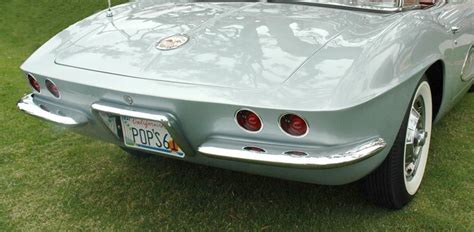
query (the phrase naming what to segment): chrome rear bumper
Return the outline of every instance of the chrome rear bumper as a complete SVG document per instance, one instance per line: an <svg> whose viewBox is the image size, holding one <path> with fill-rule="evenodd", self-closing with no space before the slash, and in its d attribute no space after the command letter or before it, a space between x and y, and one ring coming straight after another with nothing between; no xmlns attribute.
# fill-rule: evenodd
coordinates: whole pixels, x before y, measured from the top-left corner
<svg viewBox="0 0 474 232"><path fill-rule="evenodd" d="M381 138L373 138L353 144L327 148L322 148L302 147L292 148L288 146L239 141L218 138L210 140L199 147L199 152L210 157L223 159L250 162L277 166L299 168L322 169L342 167L362 161L371 157L382 151L386 146L385 141ZM248 146L260 148L265 152L248 151L243 148ZM298 155L288 154L292 151Z"/></svg>
<svg viewBox="0 0 474 232"><path fill-rule="evenodd" d="M276 166L306 169L323 169L343 167L363 161L379 153L386 147L386 143L382 138L378 137L366 139L358 142L338 146L326 147L303 146L239 140L231 138L211 138L198 147L198 152L210 158L223 159ZM89 123L88 117L85 114L73 109L66 108L62 106L55 107L55 103L42 99L36 99L34 94L29 94L20 99L17 104L18 108L26 113L63 126L69 127L73 127ZM116 104L103 102L97 102L91 105L92 113L103 112L120 116L128 116L158 121L162 122L173 137L186 152L186 154L193 156L194 150L181 131L178 121L173 115L163 112L159 112L143 109L136 109ZM261 148L265 152L260 152L245 150L244 147L250 147ZM291 155L287 152L295 152Z"/></svg>
<svg viewBox="0 0 474 232"><path fill-rule="evenodd" d="M39 103L35 103L35 94L28 94L23 97L18 101L17 106L20 110L30 115L64 126L69 127L73 127L88 123L87 117L79 112L77 112L71 109L66 109L62 106L60 110L56 109L55 113L54 110L49 108Z"/></svg>

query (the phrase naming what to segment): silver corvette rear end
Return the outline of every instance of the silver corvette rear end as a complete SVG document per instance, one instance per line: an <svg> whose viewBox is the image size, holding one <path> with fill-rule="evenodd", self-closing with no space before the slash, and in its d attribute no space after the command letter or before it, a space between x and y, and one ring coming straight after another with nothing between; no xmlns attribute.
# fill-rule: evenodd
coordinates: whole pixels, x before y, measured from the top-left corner
<svg viewBox="0 0 474 232"><path fill-rule="evenodd" d="M387 151L386 146L393 139L393 135L387 130L386 116L374 116L371 112L382 107L384 100L393 98L390 93L356 107L330 111L302 111L290 108L282 109L270 109L249 104L231 104L218 101L224 99L214 98L214 102L183 99L176 99L180 96L188 96L194 89L196 94L218 96L228 94L236 90L161 82L152 80L135 79L68 67L56 66L65 75L76 75L81 77L79 83L34 74L39 83L52 79L61 93L60 99L54 97L44 86L39 92L28 95L20 100L18 107L27 113L70 128L75 131L126 147L202 164L215 166L234 170L307 182L327 184L343 184L357 180L371 172L384 158ZM143 149L127 145L124 135L122 121L124 117L157 122L164 126L172 139L179 147L178 152ZM288 112L303 116L308 124L308 133L302 137L290 136L282 130L279 121L280 117ZM242 109L250 109L258 114L262 121L263 129L257 133L248 132L236 122L236 112ZM152 89L158 93L162 90L173 99L149 94L148 89ZM133 86L142 86L139 90ZM199 88L213 88L205 90Z"/></svg>
<svg viewBox="0 0 474 232"><path fill-rule="evenodd" d="M202 3L198 4L183 4L172 7L160 5L139 9L127 4L114 9L114 17L107 17L106 12L101 12L72 26L59 34L34 53L21 67L34 81L35 92L24 97L18 102L18 107L27 113L126 148L223 168L299 181L327 184L342 184L356 181L373 171L386 158L404 116L392 113L405 111L411 96L398 93L413 91L416 80L412 78L396 85L384 76L372 77L377 73L390 71L391 66L372 70L366 66L367 75L360 75L354 68L364 68L360 55L373 48L366 44L357 44L361 33L368 38L379 37L384 28L393 25L400 17L297 5L250 3ZM257 128L246 128L245 123L256 123ZM331 57L340 50L347 51L339 57ZM286 128L284 123L293 123L294 128Z"/></svg>

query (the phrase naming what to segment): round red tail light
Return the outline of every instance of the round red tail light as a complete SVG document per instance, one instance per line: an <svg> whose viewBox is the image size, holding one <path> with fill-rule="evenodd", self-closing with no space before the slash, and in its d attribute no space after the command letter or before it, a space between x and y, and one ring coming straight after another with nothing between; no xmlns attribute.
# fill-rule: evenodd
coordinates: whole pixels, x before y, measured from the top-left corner
<svg viewBox="0 0 474 232"><path fill-rule="evenodd" d="M261 120L257 114L249 110L240 110L236 115L236 120L239 125L246 130L252 132L256 132L260 131L262 127L262 124Z"/></svg>
<svg viewBox="0 0 474 232"><path fill-rule="evenodd" d="M50 80L49 79L45 81L46 86L50 93L57 98L61 97L60 96L60 93L57 86Z"/></svg>
<svg viewBox="0 0 474 232"><path fill-rule="evenodd" d="M297 115L293 114L287 114L283 116L282 116L280 120L280 126L282 130L290 135L294 136L298 136L298 137L306 135L308 131L308 125L305 120L301 117Z"/></svg>
<svg viewBox="0 0 474 232"><path fill-rule="evenodd" d="M27 77L30 85L35 91L40 92L40 85L39 83L32 74L28 74Z"/></svg>

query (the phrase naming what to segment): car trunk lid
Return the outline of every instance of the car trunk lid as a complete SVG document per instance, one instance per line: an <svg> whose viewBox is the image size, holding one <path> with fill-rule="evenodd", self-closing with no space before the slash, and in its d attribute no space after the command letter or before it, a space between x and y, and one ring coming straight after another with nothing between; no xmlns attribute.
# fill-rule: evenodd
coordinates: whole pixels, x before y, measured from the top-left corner
<svg viewBox="0 0 474 232"><path fill-rule="evenodd" d="M56 58L56 64L133 77L174 82L235 88L271 88L284 82L310 57L347 27L348 16L362 17L360 13L334 9L286 4L240 3L189 3L185 4L162 5L132 10L128 13L118 14L111 18L104 18L96 30L73 40L67 47L61 49ZM177 34L187 34L190 38L189 42L183 46L171 51L161 51L156 48L156 43L165 37Z"/></svg>

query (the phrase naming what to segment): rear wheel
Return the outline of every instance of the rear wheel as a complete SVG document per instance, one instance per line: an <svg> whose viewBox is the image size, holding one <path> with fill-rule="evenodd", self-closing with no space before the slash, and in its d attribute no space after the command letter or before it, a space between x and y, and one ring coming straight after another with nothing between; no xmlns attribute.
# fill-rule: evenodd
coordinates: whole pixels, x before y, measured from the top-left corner
<svg viewBox="0 0 474 232"><path fill-rule="evenodd" d="M367 196L372 201L379 205L394 209L399 209L406 205L413 197L419 189L424 173L426 167L429 149L432 123L432 98L430 86L425 76L419 84L412 99L410 106L406 113L405 117L393 146L384 162L372 173L365 178L362 183Z"/></svg>

